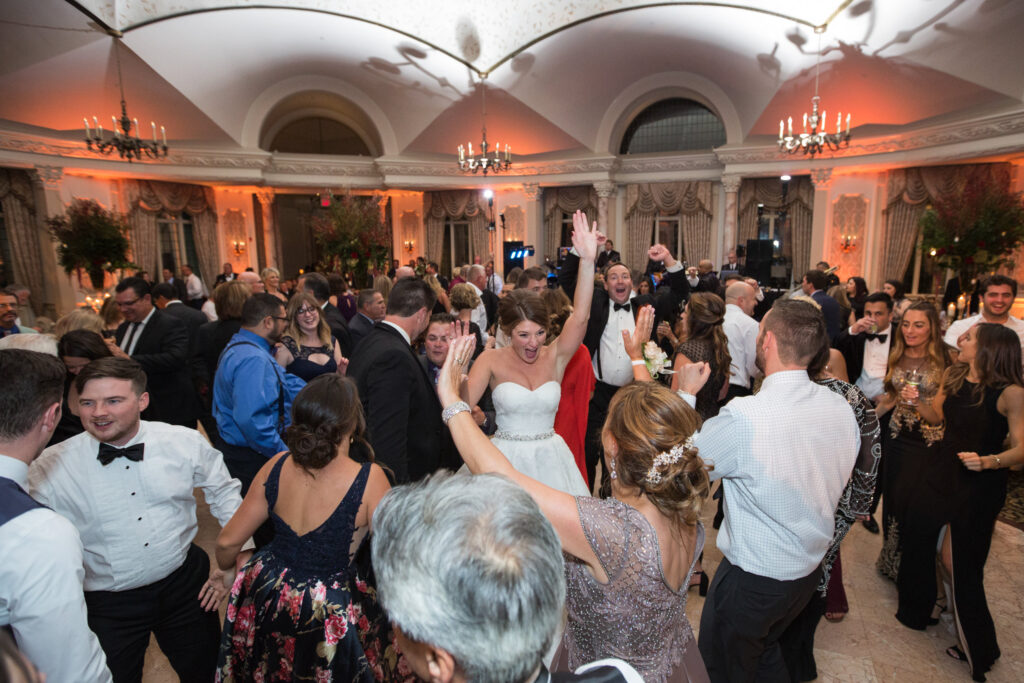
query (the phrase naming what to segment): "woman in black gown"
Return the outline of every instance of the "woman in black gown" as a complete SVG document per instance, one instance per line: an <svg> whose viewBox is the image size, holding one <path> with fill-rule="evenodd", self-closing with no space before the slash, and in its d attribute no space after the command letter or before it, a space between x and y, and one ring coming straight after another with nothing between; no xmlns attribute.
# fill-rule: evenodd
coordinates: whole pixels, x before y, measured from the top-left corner
<svg viewBox="0 0 1024 683"><path fill-rule="evenodd" d="M921 478L933 463L942 434L942 425L932 425L922 420L916 405L900 398L899 393L907 380L918 381L920 394L928 399L935 395L945 369L949 364L948 351L942 341L938 316L935 307L928 301L914 303L906 312L895 330L891 346L885 383L885 393L876 406L876 411L882 423L883 546L876 564L881 573L898 583L902 596L903 588L899 575L903 543L908 536L920 536L920 532L910 523L916 502L915 492ZM906 624L913 628L923 628L928 624L915 622ZM930 541L933 547L938 537L933 535Z"/></svg>
<svg viewBox="0 0 1024 683"><path fill-rule="evenodd" d="M319 306L314 298L305 292L294 295L288 304L287 314L289 325L275 352L275 356L278 362L286 371L299 377L308 382L323 374L334 373L345 374L349 361L342 356L337 340L333 336Z"/></svg>
<svg viewBox="0 0 1024 683"><path fill-rule="evenodd" d="M951 604L960 642L948 649L946 654L969 663L973 679L980 682L1000 654L993 621L987 605L983 579L996 517L1005 502L1008 473L1007 468L1024 462L1024 379L1019 338L1013 331L999 324L976 324L961 338L958 362L945 373L941 389L931 404L920 406L921 416L932 423L946 422L946 428L935 466L921 487L935 496L934 518L943 526L942 560L952 587ZM918 580L923 587L914 606L920 614L928 610L934 597L934 546L924 550ZM910 556L905 554L901 574L909 569ZM1004 450L1004 442L1009 431L1011 447ZM912 400L917 394L910 387L905 393Z"/></svg>

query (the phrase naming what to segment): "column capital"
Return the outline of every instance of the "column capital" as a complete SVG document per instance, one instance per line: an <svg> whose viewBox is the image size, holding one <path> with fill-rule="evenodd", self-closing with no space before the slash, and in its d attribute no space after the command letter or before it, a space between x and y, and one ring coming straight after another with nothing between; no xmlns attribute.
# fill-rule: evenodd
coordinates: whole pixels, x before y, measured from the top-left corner
<svg viewBox="0 0 1024 683"><path fill-rule="evenodd" d="M738 192L742 180L742 176L735 174L722 175L721 181L725 192L730 193Z"/></svg>
<svg viewBox="0 0 1024 683"><path fill-rule="evenodd" d="M610 181L598 181L593 184L598 198L608 198L614 196L617 191L617 183Z"/></svg>
<svg viewBox="0 0 1024 683"><path fill-rule="evenodd" d="M40 182L46 190L59 190L61 185L64 171L63 167L55 166L36 165L34 169L38 177Z"/></svg>
<svg viewBox="0 0 1024 683"><path fill-rule="evenodd" d="M831 184L833 169L831 168L823 168L819 169L815 169L810 172L812 182L816 191L821 190L827 190Z"/></svg>
<svg viewBox="0 0 1024 683"><path fill-rule="evenodd" d="M270 209L275 197L275 192L273 188L265 188L263 189L257 190L256 195L258 200L264 209Z"/></svg>
<svg viewBox="0 0 1024 683"><path fill-rule="evenodd" d="M522 190L528 200L535 201L539 199L541 194L541 189L539 183L522 183Z"/></svg>

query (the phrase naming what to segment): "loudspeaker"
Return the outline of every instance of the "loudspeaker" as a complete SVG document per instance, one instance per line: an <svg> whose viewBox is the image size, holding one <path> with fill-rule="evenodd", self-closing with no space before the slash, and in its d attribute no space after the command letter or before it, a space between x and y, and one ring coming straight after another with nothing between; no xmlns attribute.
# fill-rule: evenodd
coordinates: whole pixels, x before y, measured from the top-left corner
<svg viewBox="0 0 1024 683"><path fill-rule="evenodd" d="M771 277L771 266L774 246L772 240L747 240L746 249L746 260L743 275L756 279L760 284L767 284Z"/></svg>
<svg viewBox="0 0 1024 683"><path fill-rule="evenodd" d="M503 251L504 273L509 273L512 269L517 267L522 268L524 263L523 245L523 241L505 241L503 244Z"/></svg>

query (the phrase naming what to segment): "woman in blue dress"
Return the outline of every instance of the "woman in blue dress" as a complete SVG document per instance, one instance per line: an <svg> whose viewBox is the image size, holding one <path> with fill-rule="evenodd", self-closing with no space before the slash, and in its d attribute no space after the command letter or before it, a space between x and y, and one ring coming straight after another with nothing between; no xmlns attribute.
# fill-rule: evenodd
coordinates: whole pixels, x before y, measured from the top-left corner
<svg viewBox="0 0 1024 683"><path fill-rule="evenodd" d="M223 631L217 671L217 681L259 681L282 680L344 681L404 680L412 675L393 644L393 634L382 609L378 606L369 563L369 536L373 510L389 487L384 471L373 462L372 451L364 439L365 421L355 384L333 372L314 379L296 396L286 440L290 450L271 458L256 477L241 507L218 536L216 554L220 568L232 569L246 540L269 516L275 528L275 539L256 553L235 577Z"/></svg>

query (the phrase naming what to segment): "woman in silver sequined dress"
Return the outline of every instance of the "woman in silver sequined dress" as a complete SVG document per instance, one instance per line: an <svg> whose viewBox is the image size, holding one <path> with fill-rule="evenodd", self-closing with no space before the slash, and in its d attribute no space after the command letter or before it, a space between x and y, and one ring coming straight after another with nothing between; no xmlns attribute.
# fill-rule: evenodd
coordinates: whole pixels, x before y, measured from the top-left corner
<svg viewBox="0 0 1024 683"><path fill-rule="evenodd" d="M702 683L709 680L685 612L689 578L703 546L704 530L697 518L709 491L708 472L689 438L698 427L699 415L668 389L650 381L623 386L612 400L602 434L607 470L611 478L612 497L605 500L562 493L518 472L481 432L459 396L460 379L471 354L472 337L466 336L452 344L437 387L455 443L472 473L493 472L505 475L529 491L558 532L566 558L568 623L551 670L570 670L588 662L610 657L621 658L637 669L648 683L693 681ZM654 311L647 306L638 317L632 344L638 350L650 333ZM634 374L647 373L644 365L635 365Z"/></svg>

